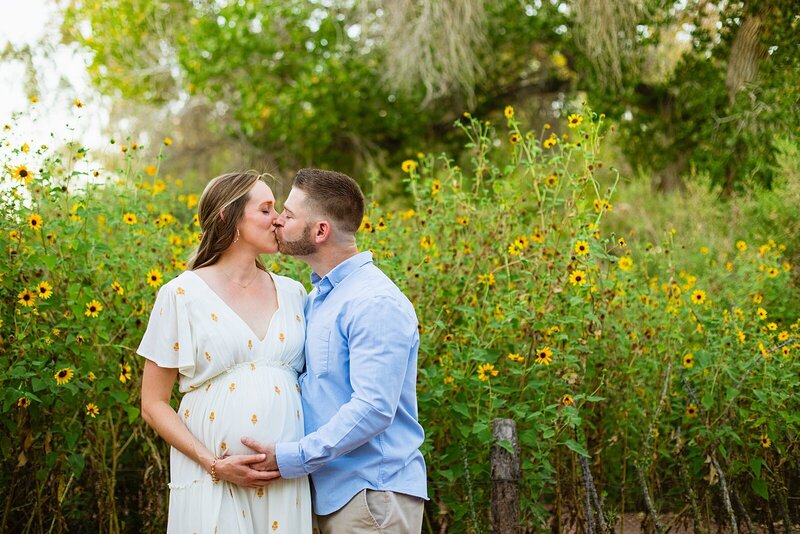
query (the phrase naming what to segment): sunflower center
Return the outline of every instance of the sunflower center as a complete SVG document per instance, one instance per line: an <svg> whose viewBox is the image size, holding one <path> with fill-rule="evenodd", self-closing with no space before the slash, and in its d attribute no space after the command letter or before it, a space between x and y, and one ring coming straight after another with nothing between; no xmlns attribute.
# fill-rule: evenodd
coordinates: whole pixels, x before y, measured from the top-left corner
<svg viewBox="0 0 800 534"><path fill-rule="evenodd" d="M65 370L60 370L58 374L59 378L63 378L66 377L67 373L67 371Z"/></svg>
<svg viewBox="0 0 800 534"><path fill-rule="evenodd" d="M24 169L21 169L19 172L19 176L23 178L27 177L28 175L28 171Z"/></svg>

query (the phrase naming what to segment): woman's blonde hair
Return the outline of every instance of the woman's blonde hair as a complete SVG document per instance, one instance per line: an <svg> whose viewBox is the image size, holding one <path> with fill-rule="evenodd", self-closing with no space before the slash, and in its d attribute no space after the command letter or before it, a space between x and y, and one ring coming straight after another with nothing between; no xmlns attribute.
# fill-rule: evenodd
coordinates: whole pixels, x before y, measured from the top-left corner
<svg viewBox="0 0 800 534"><path fill-rule="evenodd" d="M209 182L202 194L198 206L198 216L202 234L200 243L187 262L188 269L193 270L212 265L217 262L222 253L230 247L238 237L237 226L243 215L245 206L249 199L249 192L255 183L262 179L262 174L252 171L222 174ZM255 261L257 267L265 271L268 270L258 256Z"/></svg>

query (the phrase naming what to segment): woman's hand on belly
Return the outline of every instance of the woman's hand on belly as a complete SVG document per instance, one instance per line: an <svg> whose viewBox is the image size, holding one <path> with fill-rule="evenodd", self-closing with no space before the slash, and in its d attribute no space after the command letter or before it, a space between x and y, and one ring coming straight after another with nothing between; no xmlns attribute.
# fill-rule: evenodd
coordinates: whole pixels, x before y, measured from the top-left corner
<svg viewBox="0 0 800 534"><path fill-rule="evenodd" d="M238 454L225 457L216 461L215 470L218 478L242 487L256 488L265 486L274 480L280 478L280 473L277 471L261 471L254 469L254 465L265 460L265 454Z"/></svg>

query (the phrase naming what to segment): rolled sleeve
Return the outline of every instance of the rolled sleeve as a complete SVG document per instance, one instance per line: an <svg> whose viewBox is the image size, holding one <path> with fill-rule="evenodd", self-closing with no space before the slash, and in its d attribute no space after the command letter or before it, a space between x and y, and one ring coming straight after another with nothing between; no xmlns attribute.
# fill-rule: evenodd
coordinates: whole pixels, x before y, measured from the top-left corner
<svg viewBox="0 0 800 534"><path fill-rule="evenodd" d="M277 443L275 447L276 461L282 477L286 479L298 478L308 474L304 467L300 446L298 442L288 442L286 443Z"/></svg>

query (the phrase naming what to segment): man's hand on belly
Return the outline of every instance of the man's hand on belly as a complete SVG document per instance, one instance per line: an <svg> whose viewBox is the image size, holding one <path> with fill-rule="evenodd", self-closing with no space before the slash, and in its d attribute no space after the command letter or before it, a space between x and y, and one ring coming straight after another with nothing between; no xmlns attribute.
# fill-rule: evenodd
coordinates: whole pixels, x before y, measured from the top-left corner
<svg viewBox="0 0 800 534"><path fill-rule="evenodd" d="M264 461L251 464L251 468L261 471L271 471L278 472L278 467L275 452L275 447L274 443L267 444L263 444L249 437L243 437L241 440L242 444L258 453L265 454L266 457Z"/></svg>

